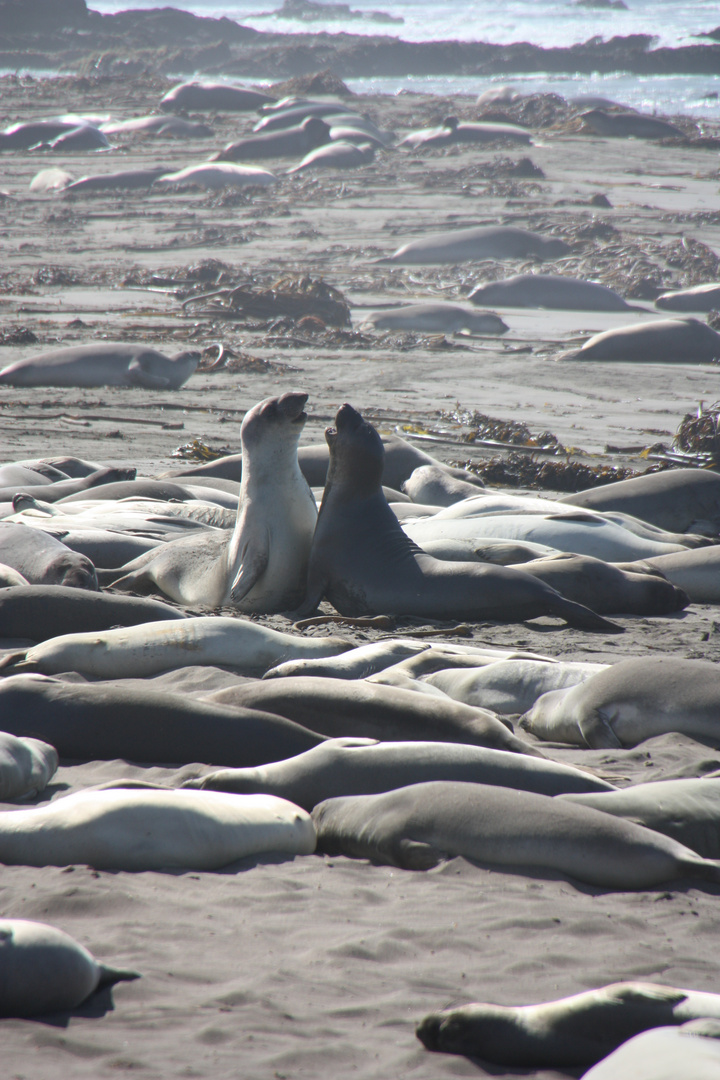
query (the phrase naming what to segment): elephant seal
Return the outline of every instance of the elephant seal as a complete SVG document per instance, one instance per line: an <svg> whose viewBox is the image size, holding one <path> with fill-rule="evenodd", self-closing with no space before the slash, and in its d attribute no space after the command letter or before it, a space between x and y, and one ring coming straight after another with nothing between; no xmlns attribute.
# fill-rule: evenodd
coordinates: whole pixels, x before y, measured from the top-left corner
<svg viewBox="0 0 720 1080"><path fill-rule="evenodd" d="M9 150L27 150L41 143L48 143L59 135L77 129L77 121L49 120L25 122L16 123L0 132L0 151Z"/></svg>
<svg viewBox="0 0 720 1080"><path fill-rule="evenodd" d="M70 153L108 149L111 144L106 134L96 126L87 123L74 126L71 130L60 133L46 144L44 143L34 149L48 149L55 152Z"/></svg>
<svg viewBox="0 0 720 1080"><path fill-rule="evenodd" d="M526 308L540 308L582 311L612 311L637 310L613 290L599 283L552 274L517 274L504 279L477 285L468 296L469 301L480 306L493 305Z"/></svg>
<svg viewBox="0 0 720 1080"><path fill-rule="evenodd" d="M622 568L631 572L636 569L641 572L645 566L659 571L667 580L687 594L691 603L714 604L720 603L720 545L711 546L654 557L635 563L624 564Z"/></svg>
<svg viewBox="0 0 720 1080"><path fill-rule="evenodd" d="M60 757L82 761L122 759L137 762L188 764L201 761L221 767L253 766L300 753L324 741L324 737L279 716L253 709L231 708L191 698L186 695L114 682L103 684L73 683L38 675L17 675L0 680L0 706L3 729L21 738L37 738L55 747Z"/></svg>
<svg viewBox="0 0 720 1080"><path fill-rule="evenodd" d="M431 149L463 143L472 144L479 144L503 140L528 145L532 142L530 134L527 130L517 125L488 122L460 122L456 116L447 116L440 126L412 131L400 141L399 146L406 146L416 150Z"/></svg>
<svg viewBox="0 0 720 1080"><path fill-rule="evenodd" d="M269 158L303 155L330 140L330 125L319 117L307 117L297 126L278 131L270 131L243 138L228 145L214 156L212 160L231 162L262 160Z"/></svg>
<svg viewBox="0 0 720 1080"><path fill-rule="evenodd" d="M565 597L591 608L601 614L658 616L680 611L691 602L684 591L670 582L652 574L634 573L599 559L565 552L520 564L523 571L550 585Z"/></svg>
<svg viewBox="0 0 720 1080"><path fill-rule="evenodd" d="M584 124L592 133L605 137L631 137L648 139L677 138L685 138L685 132L675 125L652 116L648 116L635 112L607 112L602 109L596 108L582 112L580 116Z"/></svg>
<svg viewBox="0 0 720 1080"><path fill-rule="evenodd" d="M543 693L576 685L603 669L608 665L583 662L565 662L551 663L537 660L516 659L496 662L476 668L449 668L430 673L423 680L441 690L454 700L502 714L517 714L526 712Z"/></svg>
<svg viewBox="0 0 720 1080"><path fill-rule="evenodd" d="M4 589L10 587L29 587L29 583L25 577L13 568L3 563L0 563L0 588ZM17 634L17 636L29 636L25 635Z"/></svg>
<svg viewBox="0 0 720 1080"><path fill-rule="evenodd" d="M287 658L335 655L351 647L350 643L337 637L305 638L299 635L286 634L247 620L233 617L207 616L170 621L147 622L100 632L67 634L52 638L29 649L6 656L0 666L33 671L49 675L72 671L97 679L117 679L148 676L171 669L191 665L228 665L248 676L258 676Z"/></svg>
<svg viewBox="0 0 720 1080"><path fill-rule="evenodd" d="M40 193L63 190L75 180L75 176L67 170L55 167L40 170L33 178L29 185L29 190L33 192Z"/></svg>
<svg viewBox="0 0 720 1080"><path fill-rule="evenodd" d="M30 584L47 585L64 585L79 589L98 590L98 582L95 568L87 557L72 551L59 541L40 530L16 523L0 522L0 561L18 571Z"/></svg>
<svg viewBox="0 0 720 1080"><path fill-rule="evenodd" d="M93 387L98 386L135 386L150 389L177 389L187 381L196 369L200 359L199 352L187 351L171 357L144 346L122 343L82 345L54 350L18 361L0 370L0 385L29 386Z"/></svg>
<svg viewBox="0 0 720 1080"><path fill-rule="evenodd" d="M691 1021L678 1027L653 1028L628 1040L584 1074L583 1080L618 1080L622 1077L630 1077L634 1080L674 1080L685 1075L695 1080L715 1080L720 1074L720 1022L716 1019L704 1018Z"/></svg>
<svg viewBox="0 0 720 1080"><path fill-rule="evenodd" d="M601 799L579 795L579 803L629 820L669 836L707 858L720 859L720 779L714 777L664 780L638 784L613 792L603 792ZM574 801L577 797L573 794L569 797Z"/></svg>
<svg viewBox="0 0 720 1080"><path fill-rule="evenodd" d="M109 987L120 981L130 981L140 977L137 972L112 968L95 960L89 952L69 935L54 927L33 921L14 919L0 919L0 1017L14 1017L23 1018L71 1010L80 1005L99 988Z"/></svg>
<svg viewBox="0 0 720 1080"><path fill-rule="evenodd" d="M671 470L648 474L560 497L559 502L599 511L619 511L631 514L660 528L682 533L703 531L715 534L720 533L720 475L711 471L687 468Z"/></svg>
<svg viewBox="0 0 720 1080"><path fill-rule="evenodd" d="M262 187L276 183L277 179L273 173L257 167L238 165L226 162L209 162L187 167L178 171L164 174L156 179L151 187L153 191L167 190L171 191L187 187L195 187L213 190L221 190L226 187L243 188L251 186Z"/></svg>
<svg viewBox="0 0 720 1080"><path fill-rule="evenodd" d="M110 190L137 190L150 188L156 179L168 172L167 168L163 166L144 169L121 170L109 173L84 176L63 186L64 191L75 195L79 195Z"/></svg>
<svg viewBox="0 0 720 1080"><path fill-rule="evenodd" d="M298 607L304 596L311 545L317 517L316 503L297 462L297 445L307 419L305 393L292 392L264 400L245 413L240 433L244 465L233 533L212 533L179 539L144 558L142 567L117 578L112 587L126 591L158 591L183 604L216 607L230 603L243 612L275 612Z"/></svg>
<svg viewBox="0 0 720 1080"><path fill-rule="evenodd" d="M346 104L330 102L308 101L292 105L282 109L269 109L258 122L254 125L253 132L269 132L288 129L301 124L307 117L318 117L324 119L339 116L356 119L361 122L365 120L361 115L351 112Z"/></svg>
<svg viewBox="0 0 720 1080"><path fill-rule="evenodd" d="M393 639L366 644L350 650L336 657L290 660L270 669L264 674L263 679L282 678L298 675L307 676L311 675L324 677L344 679L363 679L409 656L416 655L429 647L426 643L410 639Z"/></svg>
<svg viewBox="0 0 720 1080"><path fill-rule="evenodd" d="M165 113L161 115L150 115L142 117L136 117L123 121L111 121L105 122L100 125L102 131L109 135L146 135L160 137L185 138L211 138L214 134L213 129L207 124L189 121L180 117Z"/></svg>
<svg viewBox="0 0 720 1080"><path fill-rule="evenodd" d="M267 793L286 799L310 811L319 803L330 798L381 793L414 784L438 780L488 784L551 795L572 791L612 793L613 787L590 773L565 765L524 755L472 745L440 742L396 742L354 738L340 738L330 740L294 758L253 769L219 770L184 782L183 787L241 793Z"/></svg>
<svg viewBox="0 0 720 1080"><path fill-rule="evenodd" d="M521 727L542 739L569 743L595 749L616 749L635 745L654 736L678 731L692 738L720 743L720 666L709 661L658 657L638 657L616 663L576 687L544 694L520 721Z"/></svg>
<svg viewBox="0 0 720 1080"><path fill-rule="evenodd" d="M358 680L341 680L316 676L298 676L252 682L216 691L207 696L206 701L225 706L259 709L288 719L322 735L333 738L350 736L407 741L440 740L485 746L501 750L544 757L529 744L514 735L507 725L487 710L472 708L449 699L430 698L405 689Z"/></svg>
<svg viewBox="0 0 720 1080"><path fill-rule="evenodd" d="M315 169L352 169L359 168L373 161L375 152L375 144L370 142L355 143L343 140L339 140L322 145L308 152L299 163L286 171L288 175Z"/></svg>
<svg viewBox="0 0 720 1080"><path fill-rule="evenodd" d="M58 768L58 755L55 749L47 743L31 738L19 738L0 730L0 801L10 801L43 791Z"/></svg>
<svg viewBox="0 0 720 1080"><path fill-rule="evenodd" d="M52 503L79 493L81 498L88 498L90 490L98 486L124 482L134 477L136 472L135 467L129 468L100 468L81 477L33 485L30 498L36 501ZM19 495L23 494L23 484L16 482L0 488L0 502L12 501ZM107 495L107 489L102 495Z"/></svg>
<svg viewBox="0 0 720 1080"><path fill-rule="evenodd" d="M500 317L490 312L476 312L455 304L440 302L429 302L406 305L400 307L380 310L369 314L361 325L368 324L379 330L411 330L435 333L448 333L464 330L481 334L505 334L509 328Z"/></svg>
<svg viewBox="0 0 720 1080"><path fill-rule="evenodd" d="M699 320L689 317L657 320L604 331L591 337L578 349L569 350L558 355L556 360L587 360L648 363L668 362L681 363L715 362L720 358L720 334Z"/></svg>
<svg viewBox="0 0 720 1080"><path fill-rule="evenodd" d="M351 796L325 800L311 812L317 833L318 850L330 855L344 854L410 870L427 870L447 859L460 856L496 867L542 868L600 888L619 890L648 889L684 876L720 883L720 862L704 859L672 839L611 815L544 795L497 786L456 781L434 781L408 786L378 795Z"/></svg>
<svg viewBox="0 0 720 1080"><path fill-rule="evenodd" d="M244 857L276 851L289 854L311 854L315 848L315 832L307 812L289 802L267 795L230 795L219 792L197 792L186 790L128 789L119 788L76 792L43 806L0 813L0 863L40 867L86 864L95 868L134 871L173 869L216 870Z"/></svg>
<svg viewBox="0 0 720 1080"><path fill-rule="evenodd" d="M417 1028L417 1036L429 1050L476 1056L500 1065L557 1068L593 1065L632 1036L650 1028L681 1024L701 1017L720 1018L720 995L644 982L621 982L537 1005L511 1006L477 1003L428 1015ZM634 1071L608 1074L616 1079L635 1077ZM678 1075L692 1076L683 1069Z"/></svg>
<svg viewBox="0 0 720 1080"><path fill-rule="evenodd" d="M309 615L325 595L341 614L353 616L388 612L403 615L481 620L517 621L553 614L585 629L618 629L588 609L564 599L551 588L517 570L474 563L452 563L434 559L406 537L381 491L384 449L378 432L347 403L337 413L336 426L325 431L330 451L330 468L310 554L307 595L302 611Z"/></svg>
<svg viewBox="0 0 720 1080"><path fill-rule="evenodd" d="M424 465L414 470L410 477L402 483L402 491L411 498L413 502L433 504L442 507L447 507L466 498L475 497L478 493L477 486L454 476L442 466L434 465Z"/></svg>
<svg viewBox="0 0 720 1080"><path fill-rule="evenodd" d="M512 226L478 226L465 229L447 231L403 244L393 255L376 260L377 262L404 265L432 265L491 259L523 258L552 259L567 254L570 248L564 241Z"/></svg>
<svg viewBox="0 0 720 1080"><path fill-rule="evenodd" d="M663 293L655 299L655 307L665 310L687 312L695 311L706 312L720 308L720 282L712 282L689 288Z"/></svg>
<svg viewBox="0 0 720 1080"><path fill-rule="evenodd" d="M0 637L20 637L40 642L61 635L80 632L97 632L120 626L134 626L142 623L184 619L184 613L176 608L153 599L117 595L58 585L26 585L0 588Z"/></svg>
<svg viewBox="0 0 720 1080"><path fill-rule="evenodd" d="M204 82L192 81L177 85L165 94L160 102L160 111L171 112L180 110L218 112L254 111L266 104L273 103L275 99L261 91L220 82Z"/></svg>

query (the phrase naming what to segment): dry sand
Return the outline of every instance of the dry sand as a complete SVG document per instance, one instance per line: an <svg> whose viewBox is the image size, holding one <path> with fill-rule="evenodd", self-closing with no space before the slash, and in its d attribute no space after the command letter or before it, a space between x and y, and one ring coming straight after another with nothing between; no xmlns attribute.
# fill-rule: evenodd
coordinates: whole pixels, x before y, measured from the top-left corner
<svg viewBox="0 0 720 1080"><path fill-rule="evenodd" d="M261 360L247 371L197 374L177 393L125 390L0 389L0 432L6 460L70 453L107 463L133 463L146 475L171 468L173 449L195 437L237 450L242 413L263 397L297 387L310 392L308 441L315 439L345 399L389 429L445 430L449 441L429 447L446 461L477 460L489 452L456 445L461 428L438 420L437 410L461 407L551 431L586 462L646 466L636 451L607 454L605 448L669 443L683 414L720 397L716 368L687 365L558 364L547 358L580 335L633 321L636 315L503 311L511 330L503 339L454 338L441 350L428 343L404 350L388 338L319 345L292 332L199 315L179 304L186 269L212 257L264 284L289 271L321 276L359 306L422 298L459 299L477 279L497 275L496 265L398 269L371 263L406 240L446 226L500 222L551 230L577 243L564 266L608 281L653 273L667 285L693 283L720 247L715 151L542 131L531 148L455 149L419 157L387 153L360 173L286 178L274 189L239 195L112 194L89 198L29 195L28 184L38 169L53 165L84 173L160 163L174 169L201 159L251 126L245 117L217 117L215 139L198 142L133 141L114 153L70 156L27 153L3 154L0 210L2 335L26 326L38 342L0 348L3 364L59 343L141 339L172 351L190 340L203 349L218 341ZM410 873L348 859L311 857L247 861L219 874L102 873L86 868L2 868L0 915L49 921L74 935L103 960L142 971L142 980L118 985L67 1018L1 1022L3 1077L28 1079L109 1076L237 1078L411 1078L568 1075L492 1068L457 1057L428 1054L415 1039L413 1025L429 1010L474 999L510 1004L546 1000L620 979L640 978L718 992L718 887L676 882L662 891L610 893L543 874L497 872L456 859L429 873ZM551 619L510 627L476 626L472 638L580 659L611 660L644 653L720 659L715 609L695 606L669 619L620 618L626 634L611 638L564 629ZM140 116L155 107L163 88L145 81L65 80L54 93L39 83L3 83L2 124L74 109ZM720 770L720 752L679 735L653 739L628 752L548 749L558 760L587 764L621 784ZM471 105L404 96L356 103L384 125L404 130ZM174 777L171 772L112 762L62 768L46 798L119 776ZM542 180L485 179L482 170L498 156L531 159L546 175ZM205 690L228 676L204 672L195 685ZM597 192L608 196L611 209L587 205Z"/></svg>

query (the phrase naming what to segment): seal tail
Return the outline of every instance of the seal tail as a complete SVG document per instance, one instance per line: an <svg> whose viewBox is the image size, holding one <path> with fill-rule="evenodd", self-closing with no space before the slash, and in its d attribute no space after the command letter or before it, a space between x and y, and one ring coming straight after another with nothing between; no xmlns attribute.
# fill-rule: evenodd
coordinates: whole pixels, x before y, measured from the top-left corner
<svg viewBox="0 0 720 1080"><path fill-rule="evenodd" d="M555 597L549 598L548 607L548 613L563 618L572 628L610 633L624 633L624 628L604 618L586 606L570 600L559 594Z"/></svg>
<svg viewBox="0 0 720 1080"><path fill-rule="evenodd" d="M140 973L127 969L119 969L103 964L99 964L100 970L100 976L97 989L109 987L120 981L133 981L142 977Z"/></svg>

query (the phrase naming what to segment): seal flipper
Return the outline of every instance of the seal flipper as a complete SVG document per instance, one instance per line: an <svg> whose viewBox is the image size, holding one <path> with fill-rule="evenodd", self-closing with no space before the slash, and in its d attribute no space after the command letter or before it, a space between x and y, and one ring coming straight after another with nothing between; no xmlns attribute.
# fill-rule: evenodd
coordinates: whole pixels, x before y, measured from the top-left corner
<svg viewBox="0 0 720 1080"><path fill-rule="evenodd" d="M269 533L267 529L249 528L246 520L243 530L243 536L247 535L242 546L238 568L230 588L230 595L234 603L240 603L251 591L266 571L269 563L270 543Z"/></svg>
<svg viewBox="0 0 720 1080"><path fill-rule="evenodd" d="M611 633L624 633L624 628L604 618L582 604L570 600L557 593L557 597L549 598L548 613L562 618L573 628Z"/></svg>
<svg viewBox="0 0 720 1080"><path fill-rule="evenodd" d="M425 842L419 842L407 838L403 838L393 845L391 859L394 865L410 870L430 870L449 857L446 853Z"/></svg>
<svg viewBox="0 0 720 1080"><path fill-rule="evenodd" d="M170 387L171 383L169 379L159 376L151 374L145 365L144 357L141 355L133 360L128 367L128 376L129 384L132 385L150 389L166 389Z"/></svg>
<svg viewBox="0 0 720 1080"><path fill-rule="evenodd" d="M109 987L120 981L133 981L142 977L140 973L127 969L117 969L107 965L99 963L100 975L96 990Z"/></svg>
<svg viewBox="0 0 720 1080"><path fill-rule="evenodd" d="M589 748L594 749L622 749L622 744L615 734L609 722L609 718L599 709L595 709L578 718L577 722L580 733Z"/></svg>

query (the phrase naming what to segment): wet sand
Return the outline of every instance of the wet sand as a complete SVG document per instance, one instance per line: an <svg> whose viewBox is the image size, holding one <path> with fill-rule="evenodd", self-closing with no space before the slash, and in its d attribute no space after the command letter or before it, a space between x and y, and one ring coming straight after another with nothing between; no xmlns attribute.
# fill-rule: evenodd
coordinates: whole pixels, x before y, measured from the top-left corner
<svg viewBox="0 0 720 1080"><path fill-rule="evenodd" d="M71 155L23 152L2 154L0 321L3 343L23 328L37 340L0 346L2 365L56 345L105 340L141 340L170 352L220 343L250 359L241 371L199 372L179 391L0 388L0 433L6 460L71 454L153 475L179 464L172 451L195 438L236 451L243 412L261 398L298 387L310 393L306 442L318 440L341 402L350 401L386 431L439 433L440 442L419 444L447 462L481 461L492 451L460 443L464 427L438 414L457 406L551 432L584 463L648 467L638 448L670 442L684 414L720 397L720 380L715 366L557 362L550 358L587 333L659 316L648 299L631 299L647 311L621 314L502 310L510 331L501 338L400 339L375 333L343 338L211 312L210 301L183 305L199 276L210 293L222 262L230 279L266 287L283 274L310 274L341 290L352 307L354 329L373 306L425 298L462 299L477 281L538 268L530 263L398 268L372 262L408 240L445 227L502 222L561 236L573 244L570 256L543 268L636 287L651 278L671 287L704 281L720 244L717 151L636 140L607 140L545 128L530 147L456 148L419 156L387 151L359 173L285 177L273 188L241 193L32 195L27 188L36 171L53 165L79 175L163 163L173 170L202 159L251 127L252 117L217 116L214 139L189 142L132 139L113 152ZM95 998L68 1018L1 1022L4 1071L9 1078L112 1077L125 1070L149 1077L413 1077L567 1075L505 1070L423 1050L412 1027L429 1010L474 999L511 1004L549 999L620 979L640 979L717 991L718 887L678 882L651 892L609 893L548 875L500 872L456 859L429 873L410 873L348 859L310 856L245 862L218 874L102 873L86 868L4 868L0 880L0 915L49 921L75 936L103 960L142 971L143 978ZM715 609L694 605L676 617L618 618L626 632L616 638L570 630L549 619L516 626L476 625L472 640L521 647L574 659L615 660L644 653L720 659ZM164 80L65 80L52 90L40 82L3 82L2 125L65 111L109 112L120 119L152 111L164 91ZM559 760L585 764L621 784L720 770L719 752L680 735L653 739L630 751L546 750ZM446 101L403 95L352 101L381 125L402 132L448 114L472 115L472 100ZM64 767L46 798L118 776L176 777L176 773L113 762ZM544 179L487 178L488 166L499 158L531 158ZM607 195L609 209L588 205L595 194ZM348 631L358 643L374 635Z"/></svg>

